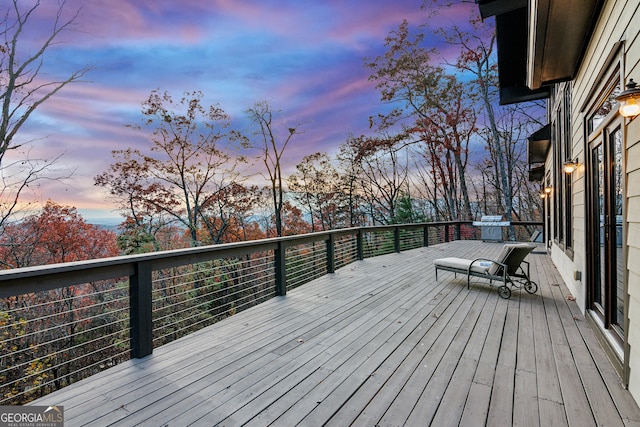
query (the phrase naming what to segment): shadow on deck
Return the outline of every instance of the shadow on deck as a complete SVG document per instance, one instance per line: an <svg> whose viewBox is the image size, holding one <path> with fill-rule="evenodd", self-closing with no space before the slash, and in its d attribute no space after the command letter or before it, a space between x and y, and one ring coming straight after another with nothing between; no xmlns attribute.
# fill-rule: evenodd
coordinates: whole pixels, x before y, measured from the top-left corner
<svg viewBox="0 0 640 427"><path fill-rule="evenodd" d="M477 279L467 291L465 278L444 272L436 283L432 260L443 256L490 257L499 251L501 244L472 241L459 241L373 258L357 262L271 300L160 348L147 358L131 360L43 398L32 404L64 406L66 425L226 425L277 426L362 425L454 426L489 425L596 425L619 426L640 423L640 411L613 368L575 302L568 300L568 291L547 255L538 250L529 255L532 277L541 287L535 296L516 290L509 301L499 298L496 289Z"/></svg>

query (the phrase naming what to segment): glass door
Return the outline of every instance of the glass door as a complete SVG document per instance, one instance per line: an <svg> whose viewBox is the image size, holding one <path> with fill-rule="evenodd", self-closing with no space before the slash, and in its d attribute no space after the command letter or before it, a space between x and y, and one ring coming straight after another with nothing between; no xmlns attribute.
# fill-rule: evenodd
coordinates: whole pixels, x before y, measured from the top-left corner
<svg viewBox="0 0 640 427"><path fill-rule="evenodd" d="M591 238L589 240L593 246L589 248L590 257L589 284L591 309L597 313L607 328L623 339L625 326L624 303L624 258L622 252L624 216L623 204L624 178L624 153L622 129L618 121L604 127L590 141L589 175L590 181L590 210L589 221Z"/></svg>

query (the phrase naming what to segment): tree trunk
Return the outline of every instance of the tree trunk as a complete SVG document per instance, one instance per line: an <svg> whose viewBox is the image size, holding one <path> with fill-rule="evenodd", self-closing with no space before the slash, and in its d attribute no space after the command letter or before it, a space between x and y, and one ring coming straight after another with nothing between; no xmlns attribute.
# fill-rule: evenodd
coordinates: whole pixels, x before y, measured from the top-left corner
<svg viewBox="0 0 640 427"><path fill-rule="evenodd" d="M464 213L463 211L464 218L460 218L466 220L471 220L471 205L467 186L466 181L466 175L463 163L460 155L458 152L454 152L454 157L458 171L459 171L460 188L462 193L464 206Z"/></svg>
<svg viewBox="0 0 640 427"><path fill-rule="evenodd" d="M509 179L507 175L507 167L504 153L501 146L501 141L500 134L498 130L494 112L489 96L487 82L485 81L480 84L483 102L488 116L491 134L491 138L493 141L493 148L496 154L497 165L497 169L499 176L499 181L504 199L505 203L505 209L506 221L512 222L512 217L513 203L509 186ZM515 231L512 225L508 228L509 236L509 240L515 240Z"/></svg>

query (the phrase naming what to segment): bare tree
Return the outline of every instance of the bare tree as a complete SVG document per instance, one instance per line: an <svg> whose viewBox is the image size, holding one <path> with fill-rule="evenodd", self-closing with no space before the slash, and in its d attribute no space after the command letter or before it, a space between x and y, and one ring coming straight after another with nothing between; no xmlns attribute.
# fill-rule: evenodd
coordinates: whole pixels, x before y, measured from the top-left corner
<svg viewBox="0 0 640 427"><path fill-rule="evenodd" d="M357 146L356 137L350 135L346 142L341 145L336 156L339 166L340 181L339 183L341 192L348 208L346 226L353 227L367 225L364 209L364 195L362 189L360 176L362 175Z"/></svg>
<svg viewBox="0 0 640 427"><path fill-rule="evenodd" d="M287 180L289 189L293 194L293 198L297 200L310 217L312 231L334 229L345 225L347 200L341 189L340 176L338 172L333 166L330 159L326 153L318 152L304 157L300 163L296 166L297 172L291 175Z"/></svg>
<svg viewBox="0 0 640 427"><path fill-rule="evenodd" d="M447 182L449 191L447 195L451 201L453 194L457 198L459 193L463 200L462 209L453 209L454 203L447 203L452 209L449 213L449 217L469 219L471 214L470 202L467 185L467 162L468 146L471 138L476 132L476 116L474 110L464 101L469 95L467 88L452 75L447 73L442 67L433 65L434 50L427 49L424 45L424 34L419 33L414 36L410 33L408 22L404 20L397 30L391 32L385 39L386 53L368 61L366 65L372 73L369 79L376 82L376 88L380 91L382 100L399 104L390 114L378 116L381 130L402 123L407 127L407 131L415 136L425 145L423 157L430 168L439 169L446 175L443 182Z"/></svg>
<svg viewBox="0 0 640 427"><path fill-rule="evenodd" d="M188 229L193 247L198 245L201 237L199 233L206 209L219 194L243 179L238 169L245 159L231 154L238 136L229 127L229 117L223 109L217 105L206 107L202 104L202 92L186 92L177 105L168 93L154 90L143 104L142 109L143 116L142 125L131 125L132 128L141 132L150 131L151 145L147 154L131 149L112 152L117 161L111 165L110 169L95 178L95 184L107 188L119 202L121 209L135 218L150 213L163 213L173 218Z"/></svg>
<svg viewBox="0 0 640 427"><path fill-rule="evenodd" d="M405 141L407 137L405 134L385 135L380 136L351 138L345 143L349 146L342 149L343 154L347 149L354 153L358 168L359 187L368 210L368 214L373 224L390 224L395 220L397 206L407 184L409 175L406 145Z"/></svg>
<svg viewBox="0 0 640 427"><path fill-rule="evenodd" d="M284 204L284 194L282 168L282 157L285 150L294 135L302 133L295 127L288 127L287 132L280 136L274 128L273 117L273 111L269 102L265 101L259 101L251 108L246 111L249 117L257 127L256 135L260 140L260 146L262 150L262 159L266 167L270 183L273 202L275 222L277 236L282 236L282 212Z"/></svg>
<svg viewBox="0 0 640 427"><path fill-rule="evenodd" d="M460 53L455 66L462 74L473 77L471 88L476 89L470 98L478 104L477 110L484 113L483 121L485 128L480 134L485 141L489 157L489 165L494 176L492 183L495 187L497 203L508 221L518 219L519 213L516 196L521 186L526 185L526 174L516 173L517 165L524 160L524 151L526 138L536 127L541 125L544 108L532 109L533 115L529 114L521 105L509 106L497 106L498 92L498 78L494 51L496 40L495 29L493 25L480 19L475 8L474 13L470 19L471 30L464 30L456 26L449 28L437 28L435 32L443 37L446 42L459 47ZM514 228L509 227L510 239L516 238Z"/></svg>
<svg viewBox="0 0 640 427"><path fill-rule="evenodd" d="M479 165L482 175L482 199L484 207L495 213L503 213L508 221L531 214L519 211L521 189L529 185L526 181L526 175L518 171L518 165L522 162L527 132L533 131L532 126L539 122L545 109L530 109L534 114L529 114L520 106L498 106L498 80L496 58L494 49L496 40L495 25L492 20L482 20L473 1L424 0L423 9L426 13L426 23L422 26L423 36L428 32L440 37L443 41L459 49L459 55L454 63L443 61L443 65L468 81L466 98L470 108L477 113L478 134L484 141L488 155L483 164ZM442 20L438 18L443 10L449 7L459 7L461 3L470 3L472 12L467 25L442 26ZM510 238L514 238L514 228L509 228ZM492 200L488 205L487 193Z"/></svg>
<svg viewBox="0 0 640 427"><path fill-rule="evenodd" d="M24 1L12 0L4 12L0 26L0 171L2 178L0 193L0 227L6 222L18 205L20 194L34 182L47 177L46 172L57 159L33 159L28 157L21 159L5 158L7 154L25 146L30 141L22 141L16 136L34 111L68 84L80 80L91 67L85 67L59 79L54 78L44 79L45 55L58 41L63 32L73 29L79 16L79 9L70 14L66 13L66 0L60 2L49 32L35 47L26 47L23 42L33 24L33 15L41 4L39 0L26 7Z"/></svg>

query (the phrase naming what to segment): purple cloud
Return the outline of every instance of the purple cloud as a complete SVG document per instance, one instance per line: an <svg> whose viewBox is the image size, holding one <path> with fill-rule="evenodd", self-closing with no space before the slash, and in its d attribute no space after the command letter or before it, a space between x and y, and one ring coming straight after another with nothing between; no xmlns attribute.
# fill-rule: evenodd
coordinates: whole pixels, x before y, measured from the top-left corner
<svg viewBox="0 0 640 427"><path fill-rule="evenodd" d="M61 43L51 49L45 63L47 76L63 76L88 64L94 66L84 82L70 85L41 107L24 130L22 138L37 140L31 154L40 158L52 158L64 153L60 166L75 170L75 176L63 184L57 182L43 183L35 197L83 208L111 209L104 191L93 186L93 176L107 169L112 160L110 150L145 145L145 139L124 126L140 120L140 106L152 89L168 90L176 99L185 91L203 90L206 103L219 103L240 124L246 123L243 112L256 101L269 100L275 109L283 110L283 120L294 125L303 124L305 132L285 156L291 168L305 155L320 150L333 154L348 135L368 133L368 117L384 108L363 64L364 57L374 57L384 52L384 38L406 18L414 28L423 23L426 15L420 8L423 0L399 0L392 2L373 2L362 0L330 0L322 2L295 2L280 0L218 0L205 2L200 0L67 0L69 14L80 8L77 31L65 33ZM42 2L25 46L33 46L39 35L46 34L59 2ZM441 13L440 22L466 22L473 4L462 4ZM457 57L457 47L440 46L448 59Z"/></svg>

